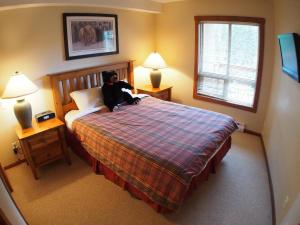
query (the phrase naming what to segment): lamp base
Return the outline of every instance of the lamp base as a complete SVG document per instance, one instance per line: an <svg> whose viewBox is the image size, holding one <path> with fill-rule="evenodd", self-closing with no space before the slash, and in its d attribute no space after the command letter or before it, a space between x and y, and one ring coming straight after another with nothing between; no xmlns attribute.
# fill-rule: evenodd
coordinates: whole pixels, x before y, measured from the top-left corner
<svg viewBox="0 0 300 225"><path fill-rule="evenodd" d="M150 78L152 85L153 88L159 88L161 81L161 72L158 70L152 70L150 74Z"/></svg>
<svg viewBox="0 0 300 225"><path fill-rule="evenodd" d="M19 99L21 100L17 100L16 104L14 106L14 112L16 117L22 128L23 129L29 128L32 127L32 111L31 106L29 102L25 101L25 99Z"/></svg>

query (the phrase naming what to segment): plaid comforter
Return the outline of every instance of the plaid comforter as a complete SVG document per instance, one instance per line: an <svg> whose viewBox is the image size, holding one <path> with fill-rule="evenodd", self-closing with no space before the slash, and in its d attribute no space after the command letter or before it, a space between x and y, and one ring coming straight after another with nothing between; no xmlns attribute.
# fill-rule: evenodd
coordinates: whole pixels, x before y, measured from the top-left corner
<svg viewBox="0 0 300 225"><path fill-rule="evenodd" d="M143 98L139 105L129 105L121 107L119 111L111 113L93 113L73 121L73 131L89 154L111 169L119 176L142 192L152 200L160 205L172 210L178 208L194 176L200 174L209 160L220 146L232 133L237 128L234 121L231 117L218 113L160 100L152 97Z"/></svg>

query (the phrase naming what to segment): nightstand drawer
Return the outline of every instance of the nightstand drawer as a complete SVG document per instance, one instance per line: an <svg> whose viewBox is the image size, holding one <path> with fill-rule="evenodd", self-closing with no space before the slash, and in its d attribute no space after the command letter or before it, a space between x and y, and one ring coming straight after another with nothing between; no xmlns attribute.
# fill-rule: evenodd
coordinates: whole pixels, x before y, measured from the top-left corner
<svg viewBox="0 0 300 225"><path fill-rule="evenodd" d="M61 158L65 158L68 163L71 164L70 158L68 152L65 139L65 132L64 123L57 118L55 118L39 123L33 122L32 127L23 130L19 125L16 129L16 131L21 147L27 162L29 164L35 179L38 179L38 173L37 168L41 166L45 165L54 161Z"/></svg>
<svg viewBox="0 0 300 225"><path fill-rule="evenodd" d="M153 94L153 98L154 97L164 100L169 100L169 93L165 91L164 92L160 92L160 93Z"/></svg>
<svg viewBox="0 0 300 225"><path fill-rule="evenodd" d="M41 148L43 148L48 145L54 142L59 141L59 138L57 130L56 129L54 130L50 130L47 132L46 132L30 137L28 140L29 145L31 150L35 150Z"/></svg>
<svg viewBox="0 0 300 225"><path fill-rule="evenodd" d="M61 149L60 142L55 142L48 145L43 148L39 148L41 149L34 151L33 150L31 155L35 165L39 166L50 161L59 157L63 154Z"/></svg>
<svg viewBox="0 0 300 225"><path fill-rule="evenodd" d="M154 87L147 85L149 86L145 86L142 88L137 88L137 93L140 94L149 94L151 96L162 100L169 101L171 100L171 91L172 87L168 86L162 86L159 88L152 88Z"/></svg>

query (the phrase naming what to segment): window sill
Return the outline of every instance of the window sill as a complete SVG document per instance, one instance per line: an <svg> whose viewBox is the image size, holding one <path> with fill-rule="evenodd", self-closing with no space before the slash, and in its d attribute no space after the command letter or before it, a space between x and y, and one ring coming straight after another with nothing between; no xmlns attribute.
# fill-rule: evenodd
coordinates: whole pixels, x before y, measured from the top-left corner
<svg viewBox="0 0 300 225"><path fill-rule="evenodd" d="M194 93L193 96L194 99L201 100L208 102L215 103L227 106L238 109L248 111L255 113L257 112L257 106L250 107L246 106L239 105L234 103L228 102L227 101L216 98L209 96L197 93Z"/></svg>

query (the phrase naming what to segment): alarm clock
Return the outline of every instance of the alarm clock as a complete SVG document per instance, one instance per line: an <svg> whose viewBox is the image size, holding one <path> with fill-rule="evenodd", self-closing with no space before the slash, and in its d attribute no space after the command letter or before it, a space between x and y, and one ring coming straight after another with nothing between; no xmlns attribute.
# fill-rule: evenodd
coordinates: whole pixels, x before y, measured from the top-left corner
<svg viewBox="0 0 300 225"><path fill-rule="evenodd" d="M53 111L47 110L49 111L42 112L35 115L35 118L37 122L42 122L50 119L55 118L55 113Z"/></svg>

